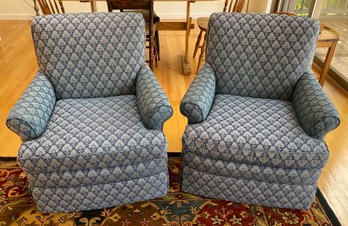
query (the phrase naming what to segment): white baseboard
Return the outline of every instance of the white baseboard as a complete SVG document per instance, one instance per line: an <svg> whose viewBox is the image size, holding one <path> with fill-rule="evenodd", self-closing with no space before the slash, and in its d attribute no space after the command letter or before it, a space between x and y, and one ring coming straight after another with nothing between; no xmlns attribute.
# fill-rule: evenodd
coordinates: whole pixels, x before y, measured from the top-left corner
<svg viewBox="0 0 348 226"><path fill-rule="evenodd" d="M33 14L0 14L0 20L31 20L34 16ZM186 19L186 14L184 13L157 13L160 17L162 19ZM194 19L198 18L199 17L209 17L210 15L210 13L192 13L190 16Z"/></svg>
<svg viewBox="0 0 348 226"><path fill-rule="evenodd" d="M31 19L35 16L32 14L0 14L0 20L33 20Z"/></svg>

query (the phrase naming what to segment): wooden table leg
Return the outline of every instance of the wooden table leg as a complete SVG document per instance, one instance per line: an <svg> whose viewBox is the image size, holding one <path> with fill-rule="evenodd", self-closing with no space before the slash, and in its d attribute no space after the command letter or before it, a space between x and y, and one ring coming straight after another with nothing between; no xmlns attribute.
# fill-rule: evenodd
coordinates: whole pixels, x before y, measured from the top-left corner
<svg viewBox="0 0 348 226"><path fill-rule="evenodd" d="M37 0L33 0L34 7L35 13L36 11L36 16L37 16L41 15L39 13L39 8L37 4Z"/></svg>
<svg viewBox="0 0 348 226"><path fill-rule="evenodd" d="M97 12L97 8L96 1L90 1L91 9L92 12Z"/></svg>
<svg viewBox="0 0 348 226"><path fill-rule="evenodd" d="M192 70L191 67L191 65L188 54L189 44L190 29L191 27L192 19L190 16L190 4L195 2L195 0L187 0L186 20L186 25L185 44L185 52L183 57L182 58L183 70L183 74L186 75L190 75Z"/></svg>
<svg viewBox="0 0 348 226"><path fill-rule="evenodd" d="M327 56L326 54L325 60L324 62L322 71L320 75L319 82L321 86L323 86L328 74L328 73L332 58L334 54L335 48L337 44L337 41L332 41L331 45L328 49Z"/></svg>

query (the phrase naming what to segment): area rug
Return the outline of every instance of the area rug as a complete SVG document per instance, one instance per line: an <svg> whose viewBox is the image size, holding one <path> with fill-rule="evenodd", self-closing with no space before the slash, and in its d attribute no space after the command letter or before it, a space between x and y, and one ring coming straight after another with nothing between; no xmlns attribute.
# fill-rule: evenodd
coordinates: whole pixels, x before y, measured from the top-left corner
<svg viewBox="0 0 348 226"><path fill-rule="evenodd" d="M177 226L192 226L219 225L223 226L236 225L339 225L339 223L319 191L310 211L303 211L275 208L269 208L211 199L180 192L180 181L181 157L169 157L169 163L170 185L168 196L144 202L91 211L51 214L42 214L36 209L32 199L28 193L28 184L26 176L16 163L15 161L0 161L0 225L91 225L152 226L160 225Z"/></svg>

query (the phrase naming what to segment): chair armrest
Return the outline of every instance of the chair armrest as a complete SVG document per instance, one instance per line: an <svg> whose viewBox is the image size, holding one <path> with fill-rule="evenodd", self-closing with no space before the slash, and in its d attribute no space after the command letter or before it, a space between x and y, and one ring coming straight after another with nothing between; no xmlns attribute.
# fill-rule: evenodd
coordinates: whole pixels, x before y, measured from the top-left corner
<svg viewBox="0 0 348 226"><path fill-rule="evenodd" d="M150 68L145 64L140 70L137 76L136 87L136 93L138 108L143 122L146 127L150 129L162 130L164 122L168 120L173 114L173 110L170 104L168 99L153 73Z"/></svg>
<svg viewBox="0 0 348 226"><path fill-rule="evenodd" d="M214 71L208 63L205 63L202 68L199 72L181 101L180 108L181 113L187 117L189 124L199 123L205 120L211 108L215 95L216 85L216 81Z"/></svg>
<svg viewBox="0 0 348 226"><path fill-rule="evenodd" d="M333 105L324 92L322 88L316 80L313 74L309 73L305 73L299 80L296 86L293 97L292 102L294 109L298 119L301 126L307 134L314 138L323 139L326 134L330 131L334 129L339 125L340 121L339 116L334 105Z"/></svg>
<svg viewBox="0 0 348 226"><path fill-rule="evenodd" d="M44 74L39 72L32 81L29 85L26 90L13 107L10 112L8 116L6 121L7 127L20 136L23 141L31 140L40 137L46 128L54 108L56 102L56 98L54 90L50 82Z"/></svg>

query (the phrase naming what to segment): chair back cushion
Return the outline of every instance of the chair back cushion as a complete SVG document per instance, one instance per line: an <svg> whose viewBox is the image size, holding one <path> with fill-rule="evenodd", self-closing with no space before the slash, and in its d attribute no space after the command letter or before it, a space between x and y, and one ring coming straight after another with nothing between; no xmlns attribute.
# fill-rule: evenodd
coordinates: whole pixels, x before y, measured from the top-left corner
<svg viewBox="0 0 348 226"><path fill-rule="evenodd" d="M40 69L48 78L52 84L56 94L57 99L102 97L122 95L135 94L136 76L142 65L145 64L145 24L141 14L129 13L84 13L80 14L58 14L35 17L32 24L32 33L37 57Z"/></svg>
<svg viewBox="0 0 348 226"><path fill-rule="evenodd" d="M310 66L314 55L314 51L319 33L319 22L313 19L301 17L292 17L285 15L259 14L215 13L210 17L209 24L207 42L206 60L212 67L216 75L217 93L273 99L291 100L296 82L307 71L311 71Z"/></svg>

